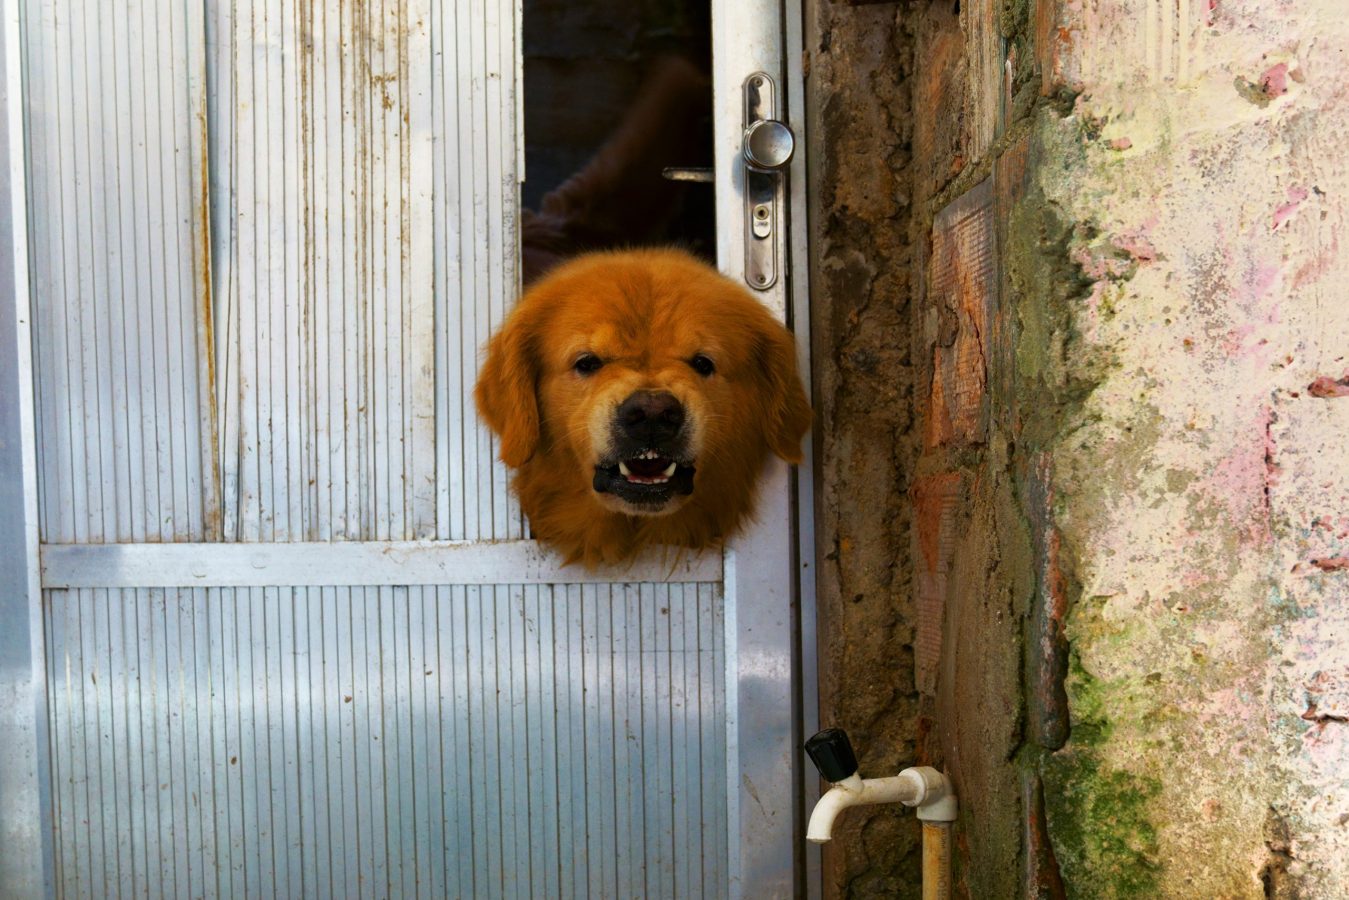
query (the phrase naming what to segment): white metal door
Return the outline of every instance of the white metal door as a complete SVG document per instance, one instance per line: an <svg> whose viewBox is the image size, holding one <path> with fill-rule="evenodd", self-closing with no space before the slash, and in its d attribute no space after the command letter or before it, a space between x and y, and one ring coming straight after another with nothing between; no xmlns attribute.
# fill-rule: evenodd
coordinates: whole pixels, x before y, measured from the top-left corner
<svg viewBox="0 0 1349 900"><path fill-rule="evenodd" d="M23 763L0 781L7 850L0 865L5 893L342 896L706 896L793 893L797 780L793 728L798 545L789 472L771 467L756 526L726 552L597 575L563 567L529 541L489 433L475 421L470 398L481 346L516 294L520 157L518 10L515 0L298 3L155 0L113 5L33 0L4 14L6 207L15 210L0 276L12 292L0 329L15 365L0 370L6 544L4 748ZM729 273L743 272L742 85L751 72L772 73L799 121L799 78L786 71L780 6L714 3L720 261ZM762 297L784 319L793 305L787 199L775 240L785 276Z"/></svg>

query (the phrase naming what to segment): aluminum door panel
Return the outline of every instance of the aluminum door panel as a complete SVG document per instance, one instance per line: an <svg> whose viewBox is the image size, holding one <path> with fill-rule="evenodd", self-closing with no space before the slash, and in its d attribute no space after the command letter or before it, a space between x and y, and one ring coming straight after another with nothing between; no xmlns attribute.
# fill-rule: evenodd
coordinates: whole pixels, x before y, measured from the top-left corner
<svg viewBox="0 0 1349 900"><path fill-rule="evenodd" d="M145 891L173 896L717 897L726 894L724 667L720 591L715 585L258 588L47 591L46 601L58 895L128 895Z"/></svg>
<svg viewBox="0 0 1349 900"><path fill-rule="evenodd" d="M327 542L520 541L528 534L491 434L477 422L470 396L484 344L516 296L520 122L517 0L203 4L141 0L123 8L34 0L20 10L24 44L36 428L42 538L46 544L190 544ZM759 655L736 656L737 636L760 626L746 612L771 605L773 641L790 602L784 470L772 469L764 519L730 554L733 583L567 583L563 572L523 585L410 586L257 582L191 588L104 583L43 592L55 890L60 894L554 896L724 896L759 859L738 846L749 828L778 863L790 786L775 768L790 729L790 695L754 689ZM756 747L726 727L772 730L765 779L744 787ZM741 695L787 700L739 719L733 706Z"/></svg>
<svg viewBox="0 0 1349 900"><path fill-rule="evenodd" d="M511 539L525 533L491 434L477 420L470 395L485 343L517 293L519 153L517 7L513 0L472 5L442 0L408 0L375 6L353 1L299 7L258 1L218 7L210 20L211 134L215 316L226 540Z"/></svg>

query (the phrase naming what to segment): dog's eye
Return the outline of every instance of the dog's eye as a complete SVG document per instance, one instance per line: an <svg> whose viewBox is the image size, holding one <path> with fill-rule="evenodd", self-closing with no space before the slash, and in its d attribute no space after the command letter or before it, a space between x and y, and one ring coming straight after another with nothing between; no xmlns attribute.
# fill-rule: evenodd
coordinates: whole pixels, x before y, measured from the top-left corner
<svg viewBox="0 0 1349 900"><path fill-rule="evenodd" d="M689 360L690 366L699 374L705 377L714 373L715 369L715 363L708 357L699 353Z"/></svg>
<svg viewBox="0 0 1349 900"><path fill-rule="evenodd" d="M590 375L597 371L604 365L603 361L596 355L587 353L578 358L573 365L573 370L582 375Z"/></svg>

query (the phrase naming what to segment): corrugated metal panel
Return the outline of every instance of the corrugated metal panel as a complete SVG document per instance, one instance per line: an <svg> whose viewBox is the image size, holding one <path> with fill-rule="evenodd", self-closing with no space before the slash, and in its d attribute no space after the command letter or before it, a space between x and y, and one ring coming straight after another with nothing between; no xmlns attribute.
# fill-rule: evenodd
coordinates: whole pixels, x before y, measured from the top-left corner
<svg viewBox="0 0 1349 900"><path fill-rule="evenodd" d="M720 592L714 585L633 587L353 588L47 591L47 605L59 894L120 897L152 888L169 896L717 897L726 894L724 675Z"/></svg>
<svg viewBox="0 0 1349 900"><path fill-rule="evenodd" d="M438 536L445 539L505 539L522 537L525 527L517 504L508 492L508 474L498 459L494 437L477 422L471 394L487 339L514 300L518 289L519 236L517 222L520 170L518 59L519 10L515 0L470 4L448 0L432 0L433 113L436 133L445 137L434 145L434 202L435 274L438 320L436 344L440 438L437 460Z"/></svg>
<svg viewBox="0 0 1349 900"><path fill-rule="evenodd" d="M218 9L211 27L213 189L217 204L213 241L219 306L221 443L227 539L262 540L519 538L525 529L490 433L478 423L471 399L481 348L517 294L517 4L411 0L375 6L351 1L290 7L261 2Z"/></svg>
<svg viewBox="0 0 1349 900"><path fill-rule="evenodd" d="M216 216L212 242L218 295L219 377L226 539L257 541L424 538L436 536L435 309L460 298L433 295L431 10L428 0L299 4L244 1L215 7L210 36L212 167Z"/></svg>
<svg viewBox="0 0 1349 900"><path fill-rule="evenodd" d="M74 12L68 3L36 0L24 5L25 79L31 243L36 343L43 540L90 542L201 540L212 536L218 502L210 473L211 421L207 392L209 273L204 249L205 195L201 11L189 3L148 0L117 9L98 3Z"/></svg>

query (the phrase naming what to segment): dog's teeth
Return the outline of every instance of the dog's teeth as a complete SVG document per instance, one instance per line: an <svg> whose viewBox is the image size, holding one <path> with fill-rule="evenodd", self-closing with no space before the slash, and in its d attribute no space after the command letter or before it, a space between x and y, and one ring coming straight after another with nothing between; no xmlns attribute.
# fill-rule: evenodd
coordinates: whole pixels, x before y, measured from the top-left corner
<svg viewBox="0 0 1349 900"><path fill-rule="evenodd" d="M674 475L677 466L677 462L671 461L670 463L663 472L664 479L667 480Z"/></svg>
<svg viewBox="0 0 1349 900"><path fill-rule="evenodd" d="M618 467L621 474L626 477L630 477L632 473L626 465L625 462L620 460Z"/></svg>

